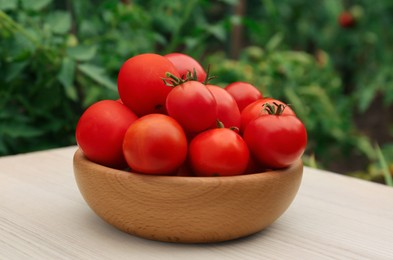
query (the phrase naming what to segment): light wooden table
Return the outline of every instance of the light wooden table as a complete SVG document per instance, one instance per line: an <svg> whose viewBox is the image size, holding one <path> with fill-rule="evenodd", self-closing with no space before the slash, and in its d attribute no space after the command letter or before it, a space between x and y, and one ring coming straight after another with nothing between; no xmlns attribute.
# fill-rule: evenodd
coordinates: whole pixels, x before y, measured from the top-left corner
<svg viewBox="0 0 393 260"><path fill-rule="evenodd" d="M296 199L283 216L267 229L249 237L224 243L199 245L162 243L138 238L119 231L101 220L90 210L82 198L75 184L72 167L72 157L76 147L66 148L0 158L0 259L172 259L301 259L393 259L393 188L331 173L305 168L303 181Z"/></svg>

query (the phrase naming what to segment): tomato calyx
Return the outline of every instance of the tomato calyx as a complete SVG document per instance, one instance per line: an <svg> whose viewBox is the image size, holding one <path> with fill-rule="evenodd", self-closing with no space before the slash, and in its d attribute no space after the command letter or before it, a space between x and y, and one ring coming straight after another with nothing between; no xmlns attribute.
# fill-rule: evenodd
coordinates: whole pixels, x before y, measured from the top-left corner
<svg viewBox="0 0 393 260"><path fill-rule="evenodd" d="M223 122L217 119L216 122L216 128L226 128L224 124L222 123ZM230 126L232 127L229 127L229 129L237 133L239 133L239 131L240 131L238 127L234 126Z"/></svg>
<svg viewBox="0 0 393 260"><path fill-rule="evenodd" d="M206 70L206 77L203 83L205 85L209 84L209 80L210 81L213 79L217 78L217 76L211 76L210 73L210 64L209 64Z"/></svg>
<svg viewBox="0 0 393 260"><path fill-rule="evenodd" d="M168 72L166 72L166 78L162 78L163 81L166 86L172 87L172 88L182 84L186 82L187 82L187 76L186 79L181 78L177 77L174 75Z"/></svg>
<svg viewBox="0 0 393 260"><path fill-rule="evenodd" d="M270 115L282 115L285 109L288 105L280 104L273 102L272 104L270 103L266 103L262 105L263 109Z"/></svg>
<svg viewBox="0 0 393 260"><path fill-rule="evenodd" d="M183 77L178 77L169 72L166 72L165 76L167 77L162 79L166 86L172 87L172 88L182 84L189 81L198 81L197 73L195 68L194 67L193 72L189 71L188 70L187 74L182 76ZM206 71L206 77L203 83L202 84L206 85L213 79L217 77L215 76L210 76L210 65L208 65L208 67Z"/></svg>
<svg viewBox="0 0 393 260"><path fill-rule="evenodd" d="M216 127L219 128L225 128L224 124L222 123L223 122L217 119L216 122Z"/></svg>
<svg viewBox="0 0 393 260"><path fill-rule="evenodd" d="M197 81L197 73L195 67L192 74L191 71L188 71L186 75L181 77L178 77L169 72L166 72L165 76L167 77L162 79L165 85L173 88L182 84L189 81Z"/></svg>

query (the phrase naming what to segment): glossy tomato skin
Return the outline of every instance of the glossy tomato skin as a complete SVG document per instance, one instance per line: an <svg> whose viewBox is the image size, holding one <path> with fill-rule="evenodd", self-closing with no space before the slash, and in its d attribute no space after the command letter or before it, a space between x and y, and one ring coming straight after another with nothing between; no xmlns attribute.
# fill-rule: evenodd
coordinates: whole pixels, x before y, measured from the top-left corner
<svg viewBox="0 0 393 260"><path fill-rule="evenodd" d="M171 90L171 88L165 85L162 79L166 77L166 71L178 77L179 75L174 65L167 59L161 55L149 53L137 55L127 60L121 67L118 76L118 89L121 100L127 106L139 116L146 115L152 113L166 113L165 108L165 101L168 94Z"/></svg>
<svg viewBox="0 0 393 260"><path fill-rule="evenodd" d="M273 102L284 105L286 104L281 101L276 99L270 98L264 98L257 100L250 104L245 108L243 110L241 113L241 123L240 132L243 133L248 123L262 115L266 115L268 113L264 110L263 106L266 102L267 103L273 104ZM285 115L295 115L295 112L288 106L287 105L282 114Z"/></svg>
<svg viewBox="0 0 393 260"><path fill-rule="evenodd" d="M122 142L127 129L138 118L129 108L118 102L113 100L102 100L90 106L81 116L76 127L76 140L80 148L88 159L92 161L109 167L120 168L126 167L126 163L122 151Z"/></svg>
<svg viewBox="0 0 393 260"><path fill-rule="evenodd" d="M177 120L183 128L187 134L194 134L207 129L215 123L217 118L217 103L211 91L203 84L197 81L189 81L173 88L171 92L168 95L166 101L166 108L169 116L170 116Z"/></svg>
<svg viewBox="0 0 393 260"><path fill-rule="evenodd" d="M263 115L254 120L249 123L244 132L243 137L249 148L251 155L255 158L257 162L265 167L274 169L287 167L293 163L303 155L307 144L307 134L306 129L301 121L296 116L286 115Z"/></svg>
<svg viewBox="0 0 393 260"><path fill-rule="evenodd" d="M160 114L149 114L138 119L129 127L125 135L123 145L123 153L128 164L132 170L142 173L155 175L164 174L173 174L185 161L187 154L187 140L184 132L181 126L172 118L166 115Z"/></svg>
<svg viewBox="0 0 393 260"><path fill-rule="evenodd" d="M247 146L242 137L233 131L227 128L218 128L205 131L197 135L191 142L189 148L189 162L194 173L198 176L230 176L243 174L247 168L249 160L249 151Z"/></svg>
<svg viewBox="0 0 393 260"><path fill-rule="evenodd" d="M171 61L178 71L180 75L180 76L185 78L189 70L192 74L193 73L195 68L195 70L197 74L197 80L201 83L205 81L206 77L206 73L202 66L201 67L200 63L190 56L180 53L170 53L163 56L165 57Z"/></svg>
<svg viewBox="0 0 393 260"><path fill-rule="evenodd" d="M222 88L214 85L206 85L213 95L217 103L217 119L221 121L225 127L229 128L232 127L240 128L241 117L239 109L235 100L229 93ZM215 123L213 128L217 127Z"/></svg>
<svg viewBox="0 0 393 260"><path fill-rule="evenodd" d="M261 92L254 86L249 83L245 82L233 82L225 87L225 90L233 96L237 104L240 111L240 112L248 105L257 100L262 98L263 97Z"/></svg>

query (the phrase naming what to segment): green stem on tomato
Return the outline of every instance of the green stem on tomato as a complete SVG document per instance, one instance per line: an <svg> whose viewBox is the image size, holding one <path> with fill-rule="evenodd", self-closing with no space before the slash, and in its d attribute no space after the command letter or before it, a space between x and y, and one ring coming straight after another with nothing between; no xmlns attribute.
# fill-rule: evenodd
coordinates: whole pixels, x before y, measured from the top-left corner
<svg viewBox="0 0 393 260"><path fill-rule="evenodd" d="M209 81L215 78L217 78L217 76L210 76L210 64L209 64L206 70L206 77L203 83L205 85L206 85L210 82Z"/></svg>
<svg viewBox="0 0 393 260"><path fill-rule="evenodd" d="M175 87L189 81L197 81L197 73L195 68L194 67L193 72L189 71L188 70L186 76L185 74L185 78L183 77L178 77L169 72L166 72L165 77L166 75L166 78L162 78L166 86Z"/></svg>
<svg viewBox="0 0 393 260"><path fill-rule="evenodd" d="M270 115L282 115L282 114L287 106L288 105L280 104L279 104L275 102L272 103L274 104L268 103L263 104L263 107L266 112Z"/></svg>
<svg viewBox="0 0 393 260"><path fill-rule="evenodd" d="M197 72L195 68L194 68L192 72L189 69L186 74L186 75L182 77L178 77L169 72L166 72L165 75L166 77L162 79L166 86L175 87L189 81L198 81ZM206 74L206 78L202 84L207 85L209 81L217 77L215 76L210 76L210 66L209 64L207 70Z"/></svg>
<svg viewBox="0 0 393 260"><path fill-rule="evenodd" d="M167 77L162 79L165 85L171 87L175 87L187 81L187 78L185 79L180 78L176 76L169 72L166 72L165 76Z"/></svg>
<svg viewBox="0 0 393 260"><path fill-rule="evenodd" d="M216 124L217 128L225 128L224 124L218 119L216 119Z"/></svg>

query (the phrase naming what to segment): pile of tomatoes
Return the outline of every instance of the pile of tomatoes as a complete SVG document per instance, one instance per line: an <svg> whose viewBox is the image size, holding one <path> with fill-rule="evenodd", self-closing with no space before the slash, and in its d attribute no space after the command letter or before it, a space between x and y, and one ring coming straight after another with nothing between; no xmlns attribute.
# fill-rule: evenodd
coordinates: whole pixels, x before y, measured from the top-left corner
<svg viewBox="0 0 393 260"><path fill-rule="evenodd" d="M121 66L118 76L118 86L119 100L102 100L90 106L81 116L76 128L76 139L80 148L88 159L104 166L121 169L128 169L133 172L155 175L206 176L229 176L259 172L269 169L276 169L288 167L303 155L307 142L307 134L304 126L292 109L279 100L264 97L257 88L247 82L235 82L223 88L208 83L211 78L198 61L187 55L179 53L173 53L163 56L147 52L130 58Z"/></svg>

